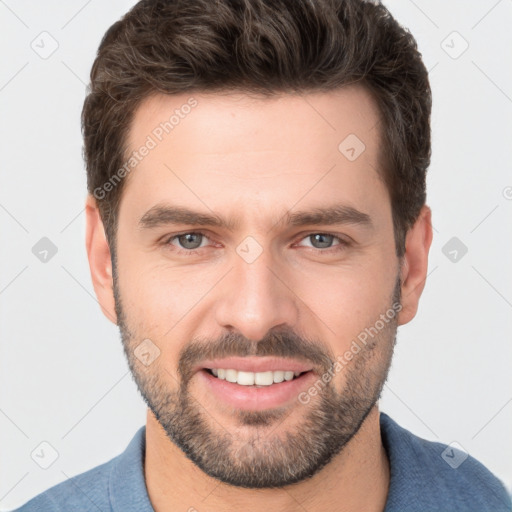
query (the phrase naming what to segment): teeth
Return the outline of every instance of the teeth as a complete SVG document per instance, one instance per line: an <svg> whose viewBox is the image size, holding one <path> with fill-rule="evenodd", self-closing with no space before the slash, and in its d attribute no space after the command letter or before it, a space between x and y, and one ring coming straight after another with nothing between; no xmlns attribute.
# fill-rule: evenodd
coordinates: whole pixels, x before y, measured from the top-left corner
<svg viewBox="0 0 512 512"><path fill-rule="evenodd" d="M251 372L238 371L236 379L236 382L242 385L254 385L255 383L255 374Z"/></svg>
<svg viewBox="0 0 512 512"><path fill-rule="evenodd" d="M225 374L225 380L227 380L229 382L236 383L237 381L237 376L238 372L236 370L232 369L226 369Z"/></svg>
<svg viewBox="0 0 512 512"><path fill-rule="evenodd" d="M299 376L301 372L285 371L248 372L244 371L239 371L232 369L222 369L211 369L212 373L220 379L246 386L250 386L254 385L261 386L269 386L275 383L280 383L284 381L290 381Z"/></svg>
<svg viewBox="0 0 512 512"><path fill-rule="evenodd" d="M279 383L284 381L284 377L285 373L284 371L276 371L274 372L273 373L273 382L275 383Z"/></svg>

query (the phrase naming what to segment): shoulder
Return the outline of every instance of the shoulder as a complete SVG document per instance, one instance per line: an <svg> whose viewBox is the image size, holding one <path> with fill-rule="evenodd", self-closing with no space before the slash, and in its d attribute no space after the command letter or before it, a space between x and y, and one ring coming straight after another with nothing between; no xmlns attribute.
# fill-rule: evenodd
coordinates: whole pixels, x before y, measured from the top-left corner
<svg viewBox="0 0 512 512"><path fill-rule="evenodd" d="M381 413L380 425L383 443L389 457L391 472L391 479L386 512L398 510L407 503L409 511L422 510L480 511L509 512L512 508L512 504L509 496L501 481L476 459L454 446L422 439L400 426L385 414Z"/></svg>
<svg viewBox="0 0 512 512"><path fill-rule="evenodd" d="M33 498L14 512L33 512L60 511L65 512L76 510L110 510L109 497L109 478L117 457L108 462L73 477L54 486Z"/></svg>
<svg viewBox="0 0 512 512"><path fill-rule="evenodd" d="M125 451L107 462L66 480L54 486L33 498L14 512L45 512L49 511L62 512L81 511L109 511L113 510L127 512L135 509L140 512L152 510L146 490L144 478L143 465L145 450L145 427L141 427L134 436Z"/></svg>

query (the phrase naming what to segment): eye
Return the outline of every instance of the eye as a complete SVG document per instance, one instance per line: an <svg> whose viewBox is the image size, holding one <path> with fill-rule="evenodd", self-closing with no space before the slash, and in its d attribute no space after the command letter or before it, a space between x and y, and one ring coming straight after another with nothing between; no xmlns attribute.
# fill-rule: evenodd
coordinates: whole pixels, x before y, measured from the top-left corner
<svg viewBox="0 0 512 512"><path fill-rule="evenodd" d="M180 252L188 252L204 247L203 242L207 242L209 240L204 233L198 232L189 232L175 235L167 239L166 244L172 245L178 249L179 253L181 248L183 250Z"/></svg>
<svg viewBox="0 0 512 512"><path fill-rule="evenodd" d="M325 249L330 249L334 248L333 250L343 249L344 247L349 245L349 242L333 234L325 233L314 233L309 235L302 239L300 245L305 241L310 241L311 245L305 247L310 247L326 252Z"/></svg>
<svg viewBox="0 0 512 512"><path fill-rule="evenodd" d="M170 236L163 243L167 246L172 246L172 251L179 255L196 255L208 246L209 238L205 233L198 231L194 232L187 232ZM340 251L351 245L350 242L336 235L328 233L312 233L301 239L297 245L310 248L315 251L321 253L328 253ZM309 245L303 243L309 241Z"/></svg>

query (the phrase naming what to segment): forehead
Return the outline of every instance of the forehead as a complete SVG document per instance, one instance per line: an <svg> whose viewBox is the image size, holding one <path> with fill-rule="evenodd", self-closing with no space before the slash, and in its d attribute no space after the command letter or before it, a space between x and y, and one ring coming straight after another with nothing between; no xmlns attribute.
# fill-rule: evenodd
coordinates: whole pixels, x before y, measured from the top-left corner
<svg viewBox="0 0 512 512"><path fill-rule="evenodd" d="M352 86L330 92L298 95L285 94L272 97L250 96L244 93L155 95L145 100L135 112L128 138L128 158L134 151L139 153L136 164L128 175L120 204L141 211L163 201L194 205L211 210L226 210L231 206L257 212L261 208L280 205L287 210L298 200L304 204L341 199L350 206L361 206L387 194L379 173L379 118L377 106L365 88Z"/></svg>

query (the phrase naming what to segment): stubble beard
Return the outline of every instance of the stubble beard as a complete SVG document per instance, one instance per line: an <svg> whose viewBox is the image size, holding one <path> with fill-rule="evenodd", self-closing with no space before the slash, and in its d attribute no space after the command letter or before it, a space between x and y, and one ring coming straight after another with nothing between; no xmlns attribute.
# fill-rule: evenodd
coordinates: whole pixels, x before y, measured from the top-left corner
<svg viewBox="0 0 512 512"><path fill-rule="evenodd" d="M290 331L271 332L262 340L255 343L236 333L228 333L217 340L193 341L180 352L178 371L179 382L177 390L171 389L174 379L157 361L147 368L135 357L134 350L142 338L132 334L128 325L115 277L114 290L117 316L123 345L133 377L144 400L172 442L196 465L206 474L232 486L255 489L280 488L302 481L315 475L340 453L357 432L379 399L390 368L393 351L396 342L397 318L391 319L379 333L369 340L341 372L345 372L343 391L338 393L334 385L336 378L325 384L316 397L305 405L298 401L290 407L258 411L235 411L234 416L238 424L247 435L236 434L215 420L212 414L191 395L190 390L193 363L212 355L227 356L271 355L312 360L325 372L332 371L334 360L323 344L307 340ZM297 412L302 416L290 428L285 429L286 418ZM397 280L392 299L393 305L400 302L400 281Z"/></svg>

